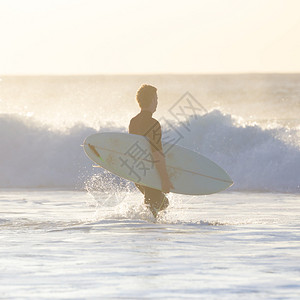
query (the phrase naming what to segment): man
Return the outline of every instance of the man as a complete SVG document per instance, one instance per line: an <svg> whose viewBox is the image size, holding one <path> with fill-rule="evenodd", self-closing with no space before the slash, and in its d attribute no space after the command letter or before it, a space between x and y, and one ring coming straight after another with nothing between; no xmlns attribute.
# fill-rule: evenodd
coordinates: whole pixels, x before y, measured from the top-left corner
<svg viewBox="0 0 300 300"><path fill-rule="evenodd" d="M160 176L162 187L162 191L148 187L139 184L135 184L140 191L144 194L144 203L149 207L155 218L160 210L167 209L169 202L164 193L168 193L173 186L170 180L166 170L165 158L162 150L161 137L161 127L159 122L152 117L152 115L156 110L158 102L157 90L154 86L143 84L136 93L136 99L141 109L140 113L130 120L129 133L134 134L142 135L147 137L150 143L153 160Z"/></svg>

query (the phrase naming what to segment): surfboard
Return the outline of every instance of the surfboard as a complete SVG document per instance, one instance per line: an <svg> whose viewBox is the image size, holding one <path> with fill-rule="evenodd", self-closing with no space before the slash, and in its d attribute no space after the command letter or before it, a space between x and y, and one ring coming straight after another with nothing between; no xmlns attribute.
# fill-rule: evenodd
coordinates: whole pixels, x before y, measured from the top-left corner
<svg viewBox="0 0 300 300"><path fill-rule="evenodd" d="M147 138L139 135L115 132L104 132L91 135L86 138L83 145L85 153L93 162L118 176L142 185L161 190L161 181L153 159L150 144ZM191 150L175 144L169 143L163 143L163 151L165 156L167 172L174 187L170 192L189 195L206 195L219 192L226 189L233 184L232 180L224 170L214 162L200 154Z"/></svg>

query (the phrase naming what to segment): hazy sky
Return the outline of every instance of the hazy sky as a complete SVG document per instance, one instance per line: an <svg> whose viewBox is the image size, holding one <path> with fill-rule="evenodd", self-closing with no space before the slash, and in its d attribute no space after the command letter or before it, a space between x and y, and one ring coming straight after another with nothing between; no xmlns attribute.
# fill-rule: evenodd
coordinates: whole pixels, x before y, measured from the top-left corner
<svg viewBox="0 0 300 300"><path fill-rule="evenodd" d="M123 73L221 73L244 72L300 72L300 0L185 0L181 1L171 0L105 0L0 0L0 74L88 74Z"/></svg>

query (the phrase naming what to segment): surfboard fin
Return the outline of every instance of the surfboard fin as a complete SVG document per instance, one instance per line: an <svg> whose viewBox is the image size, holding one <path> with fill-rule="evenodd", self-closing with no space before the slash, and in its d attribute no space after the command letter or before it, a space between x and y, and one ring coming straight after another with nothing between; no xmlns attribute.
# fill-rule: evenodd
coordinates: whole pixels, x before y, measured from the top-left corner
<svg viewBox="0 0 300 300"><path fill-rule="evenodd" d="M90 144L88 144L89 147L92 151L97 157L101 157L100 156L96 149L94 148L96 147Z"/></svg>

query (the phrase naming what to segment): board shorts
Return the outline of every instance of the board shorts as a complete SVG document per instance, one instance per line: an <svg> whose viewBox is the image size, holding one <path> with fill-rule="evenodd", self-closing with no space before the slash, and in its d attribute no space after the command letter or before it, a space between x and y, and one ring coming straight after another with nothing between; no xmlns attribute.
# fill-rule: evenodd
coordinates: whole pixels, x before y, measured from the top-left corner
<svg viewBox="0 0 300 300"><path fill-rule="evenodd" d="M144 194L144 202L146 206L150 209L155 218L157 217L158 212L165 209L169 206L169 202L167 198L164 193L159 190L141 185L139 184L135 184L138 189Z"/></svg>

